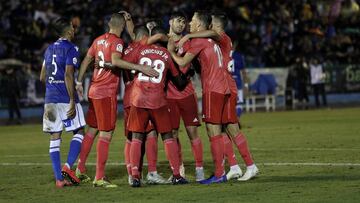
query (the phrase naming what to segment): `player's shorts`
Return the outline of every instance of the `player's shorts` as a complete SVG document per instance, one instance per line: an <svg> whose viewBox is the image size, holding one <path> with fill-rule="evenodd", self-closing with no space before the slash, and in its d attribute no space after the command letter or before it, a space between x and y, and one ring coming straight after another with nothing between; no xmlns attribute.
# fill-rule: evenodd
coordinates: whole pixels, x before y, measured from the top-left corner
<svg viewBox="0 0 360 203"><path fill-rule="evenodd" d="M44 105L43 124L43 131L51 133L52 132L61 132L64 127L66 131L73 131L81 128L85 126L86 125L84 117L84 114L80 103L76 103L75 106L76 114L75 118L71 119L67 119L67 113L69 109L69 104L67 103L47 103Z"/></svg>
<svg viewBox="0 0 360 203"><path fill-rule="evenodd" d="M129 129L128 128L128 120L131 106L124 108L124 132L125 137L129 137L130 133ZM154 130L154 127L151 121L149 121L147 126L146 129L146 133L151 131Z"/></svg>
<svg viewBox="0 0 360 203"><path fill-rule="evenodd" d="M144 133L148 132L147 126L149 125L149 121L152 125L154 125L155 130L159 133L162 133L171 132L172 129L170 119L170 111L167 105L164 106L157 109L152 109L140 108L133 106L131 106L127 124L128 128L129 131L134 132Z"/></svg>
<svg viewBox="0 0 360 203"><path fill-rule="evenodd" d="M181 99L167 99L169 108L170 110L171 118L170 116L171 125L173 129L178 129L180 124L180 117L182 117L185 126L199 126L201 125L199 120L197 103L197 99L195 95L196 94L193 94Z"/></svg>
<svg viewBox="0 0 360 203"><path fill-rule="evenodd" d="M115 127L117 116L117 98L115 97L107 97L105 98L99 99L95 99L89 98L89 107L86 118L86 121L89 126L93 128L96 128L101 131L111 131L115 129Z"/></svg>
<svg viewBox="0 0 360 203"><path fill-rule="evenodd" d="M203 121L207 123L218 124L225 124L230 123L237 122L236 109L236 102L237 98L235 93L231 95L227 94L226 95L214 92L206 92L208 93L203 94L202 102L203 114Z"/></svg>

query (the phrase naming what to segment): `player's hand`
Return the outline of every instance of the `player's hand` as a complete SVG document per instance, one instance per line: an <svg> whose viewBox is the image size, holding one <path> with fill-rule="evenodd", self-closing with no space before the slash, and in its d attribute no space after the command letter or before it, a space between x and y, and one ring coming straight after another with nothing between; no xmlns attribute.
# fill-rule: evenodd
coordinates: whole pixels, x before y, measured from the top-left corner
<svg viewBox="0 0 360 203"><path fill-rule="evenodd" d="M176 46L175 47L175 43L173 39L174 38L169 38L167 46L167 49L171 52L175 52Z"/></svg>
<svg viewBox="0 0 360 203"><path fill-rule="evenodd" d="M76 84L75 88L79 96L79 97L83 97L83 85L81 84Z"/></svg>
<svg viewBox="0 0 360 203"><path fill-rule="evenodd" d="M139 71L146 75L150 77L157 77L159 76L159 72L158 72L150 66L142 66L141 64Z"/></svg>
<svg viewBox="0 0 360 203"><path fill-rule="evenodd" d="M146 22L146 27L151 31L153 28L157 26L156 22L152 21L147 23Z"/></svg>
<svg viewBox="0 0 360 203"><path fill-rule="evenodd" d="M182 47L185 43L187 41L190 39L187 34L186 36L185 34L185 36L181 38L177 45L178 48Z"/></svg>
<svg viewBox="0 0 360 203"><path fill-rule="evenodd" d="M123 11L119 11L118 13L123 15L126 21L133 20L131 18L131 14L127 12L122 10Z"/></svg>
<svg viewBox="0 0 360 203"><path fill-rule="evenodd" d="M70 100L69 107L69 111L68 109L67 115L68 119L72 119L75 118L76 114L75 106L75 102L74 100Z"/></svg>

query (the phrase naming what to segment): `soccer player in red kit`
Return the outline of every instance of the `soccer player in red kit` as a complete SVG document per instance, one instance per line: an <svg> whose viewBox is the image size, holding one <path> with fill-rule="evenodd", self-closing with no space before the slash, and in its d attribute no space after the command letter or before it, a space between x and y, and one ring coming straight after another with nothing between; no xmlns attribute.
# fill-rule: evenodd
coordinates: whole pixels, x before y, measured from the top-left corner
<svg viewBox="0 0 360 203"><path fill-rule="evenodd" d="M151 122L150 121L146 131L146 139L145 148L148 164L148 173L146 177L148 184L168 184L169 182L163 178L160 174L157 173L157 154L158 150L157 141L157 134ZM123 79L125 86L125 91L123 100L124 114L124 122L125 136L127 137L124 149L125 162L127 170L129 176L128 181L131 186L132 184L131 165L130 160L131 132L129 132L127 123L131 105L130 99L131 91L133 83L134 73L128 70L123 70ZM135 61L134 58L138 54L136 54L142 46L153 43L159 40L167 39L166 35L160 34L161 33L149 37L149 30L144 26L137 26L134 30L134 39L132 43L128 46L124 53L124 60L129 61Z"/></svg>
<svg viewBox="0 0 360 203"><path fill-rule="evenodd" d="M117 100L116 96L119 88L120 70L105 68L105 63L110 63L117 67L128 69L132 69L140 71L149 76L156 76L159 74L149 67L136 64L129 63L121 59L123 52L123 42L120 37L125 25L125 20L123 15L118 13L113 13L108 24L110 28L109 32L102 35L95 39L86 56L81 65L77 83L77 90L82 93L82 81L87 68L91 62L95 60L95 67L89 91L89 109L87 115L87 122L90 127L85 136L82 147L77 171L79 176L85 173L85 161L89 153L96 134L91 134L91 132L96 132L96 129L100 131L97 147L96 175L93 184L96 187L118 187L105 179L105 165L108 158L108 152L109 146L115 126L117 116Z"/></svg>
<svg viewBox="0 0 360 203"><path fill-rule="evenodd" d="M211 26L212 30L205 30L200 32L188 34L182 40L181 38L181 43L185 42L192 38L197 37L211 37L217 41L223 53L224 65L228 70L227 80L230 86L231 94L229 102L227 104L226 108L231 109L229 116L229 122L225 129L227 134L232 137L233 141L237 147L247 167L247 169L243 177L238 177L238 181L245 181L257 176L258 170L252 159L251 154L248 148L246 138L240 130L238 120L236 113L237 89L236 83L231 74L234 68L234 63L232 57L232 45L231 38L226 34L224 30L227 22L227 16L223 13L216 13L212 15L212 22ZM225 154L228 159L230 166L230 170L227 175L227 178L230 179L237 176L241 176L242 172L236 161L234 152L232 147L232 143L228 136L224 136L225 150Z"/></svg>
<svg viewBox="0 0 360 203"><path fill-rule="evenodd" d="M221 49L212 39L206 38L197 38L191 40L190 48L183 57L177 55L175 51L175 45L173 41L169 39L168 48L174 61L180 66L184 66L191 62L196 57L198 58L201 68L201 79L203 95L203 119L206 124L208 135L210 140L212 157L215 165L215 174L208 179L199 182L203 184L219 183L227 181L224 171L223 158L224 160L224 150L223 137L221 133L222 129L222 125L227 123L227 119L228 109L224 107L230 96L230 91L226 76L227 71L223 66L223 61ZM195 12L190 23L190 33L203 30L207 30L211 22L211 18L206 12Z"/></svg>
<svg viewBox="0 0 360 203"><path fill-rule="evenodd" d="M187 180L180 176L179 167L179 159L176 141L173 137L171 131L170 114L164 89L168 74L172 77L173 81L180 89L185 87L187 82L185 78L179 73L174 64L169 53L165 48L158 45L148 45L141 48L132 62L136 62L140 64L149 65L153 66L155 70L159 72L159 77L151 77L145 76L141 73L136 74L133 83L131 94L131 106L128 121L128 127L132 134L132 139L130 153L130 158L132 170L133 182L133 187L141 187L140 178L139 167L141 155L141 145L145 138L146 128L149 121L155 126L156 131L161 134L165 147L164 146L166 154L173 172L172 184L184 184L188 183ZM152 30L152 34L165 33L161 28L157 27Z"/></svg>
<svg viewBox="0 0 360 203"><path fill-rule="evenodd" d="M197 100L194 88L191 81L190 81L183 91L179 91L174 84L170 81L167 88L167 98L170 110L172 114L171 119L173 129L172 132L177 141L179 152L180 157L179 157L181 165L180 166L180 174L185 178L185 169L183 163L182 156L181 147L178 130L179 130L180 118L182 117L188 136L190 140L193 154L195 161L195 177L196 181L200 181L204 179L203 160L203 146L200 138L198 134L197 127L200 126L200 121L198 115ZM169 22L170 28L168 36L172 38L176 42L182 38L182 34L185 29L186 25L186 19L185 15L180 12L176 12L171 15ZM190 48L190 43L188 40L183 47L176 52L180 55L184 55L186 51ZM189 70L190 64L185 67L181 67L180 70L184 73Z"/></svg>

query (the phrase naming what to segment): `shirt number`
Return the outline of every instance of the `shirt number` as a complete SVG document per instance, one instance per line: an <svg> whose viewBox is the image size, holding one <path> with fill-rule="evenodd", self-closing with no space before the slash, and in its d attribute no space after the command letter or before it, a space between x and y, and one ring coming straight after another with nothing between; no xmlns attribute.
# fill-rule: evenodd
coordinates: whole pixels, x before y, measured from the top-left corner
<svg viewBox="0 0 360 203"><path fill-rule="evenodd" d="M56 75L57 71L57 65L55 61L56 55L54 55L56 54L52 55L52 64L54 67L54 72L53 70L52 75Z"/></svg>
<svg viewBox="0 0 360 203"><path fill-rule="evenodd" d="M223 66L222 62L223 64L223 58L221 50L219 46L220 45L214 44L214 50L217 55L219 67L222 67Z"/></svg>
<svg viewBox="0 0 360 203"><path fill-rule="evenodd" d="M99 65L100 68L98 72L98 74L99 76L102 71L104 67L105 60L104 59L104 53L101 51L98 52L98 57L100 58Z"/></svg>
<svg viewBox="0 0 360 203"><path fill-rule="evenodd" d="M149 58L148 57L144 57L140 59L140 64L142 65L146 65L154 67L154 71L155 69L159 74L159 76L157 77L152 77L146 76L141 73L138 74L138 80L146 82L159 83L161 82L163 76L163 72L165 68L165 65L163 61L156 59L158 60L153 61Z"/></svg>

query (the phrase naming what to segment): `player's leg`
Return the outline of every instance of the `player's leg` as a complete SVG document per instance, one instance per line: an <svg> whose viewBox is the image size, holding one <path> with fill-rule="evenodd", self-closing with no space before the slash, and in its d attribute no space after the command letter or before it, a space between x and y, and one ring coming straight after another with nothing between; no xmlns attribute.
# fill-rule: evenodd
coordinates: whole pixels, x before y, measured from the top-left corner
<svg viewBox="0 0 360 203"><path fill-rule="evenodd" d="M61 173L61 161L60 152L61 138L61 134L63 127L62 123L57 106L57 104L53 103L48 103L44 105L43 126L43 131L50 134L50 139L49 154L52 164L52 166L56 182L56 187L60 187L59 188L72 185L69 181L65 180Z"/></svg>
<svg viewBox="0 0 360 203"><path fill-rule="evenodd" d="M254 163L249 149L245 135L240 131L239 126L237 123L229 123L231 124L227 124L226 128L227 134L231 136L233 141L237 147L239 152L243 159L247 167L247 169L244 175L237 180L244 181L248 180L256 176L258 172L258 169Z"/></svg>
<svg viewBox="0 0 360 203"><path fill-rule="evenodd" d="M90 181L90 179L86 174L86 161L88 156L90 152L95 138L98 133L97 126L95 110L93 104L92 99L89 99L89 106L88 111L86 117L86 122L88 125L88 127L83 140L79 157L78 163L77 170L76 169L79 178L84 182L86 182Z"/></svg>
<svg viewBox="0 0 360 203"><path fill-rule="evenodd" d="M209 92L203 95L203 115L206 126L207 132L210 142L211 153L215 167L214 176L199 182L202 184L208 184L222 182L226 182L226 177L224 174L224 162L223 164L224 156L224 144L223 137L221 133L221 128L222 110L224 105L225 95L220 94L212 92Z"/></svg>
<svg viewBox="0 0 360 203"><path fill-rule="evenodd" d="M96 187L104 187L108 188L113 187L118 187L114 184L112 184L108 181L105 176L105 167L108 157L110 143L112 139L113 133L115 128L117 113L117 100L114 96L101 99L93 99L93 101L99 133L99 138L97 144L97 152L96 169L96 173L95 178L93 184Z"/></svg>
<svg viewBox="0 0 360 203"><path fill-rule="evenodd" d="M180 164L178 151L177 147L178 147L177 143L172 133L172 127L170 121L170 114L168 110L168 105L161 107L158 109L153 109L149 112L151 112L151 119L157 131L161 134L164 145L166 155L171 167L173 174L172 184L184 184L188 183L188 181L180 175Z"/></svg>
<svg viewBox="0 0 360 203"><path fill-rule="evenodd" d="M132 185L131 165L130 160L130 150L131 144L132 134L128 129L128 120L130 109L130 107L126 107L128 108L124 108L124 134L126 138L125 141L124 152L125 164L128 175L128 181L129 185Z"/></svg>
<svg viewBox="0 0 360 203"><path fill-rule="evenodd" d="M193 94L179 101L179 107L181 116L183 119L187 134L191 143L192 152L195 160L195 173L196 181L200 181L204 179L203 158L203 147L201 139L198 133L198 126L200 126L200 120L198 114L197 101L196 96L197 95Z"/></svg>

